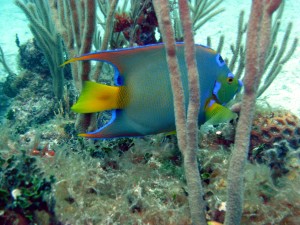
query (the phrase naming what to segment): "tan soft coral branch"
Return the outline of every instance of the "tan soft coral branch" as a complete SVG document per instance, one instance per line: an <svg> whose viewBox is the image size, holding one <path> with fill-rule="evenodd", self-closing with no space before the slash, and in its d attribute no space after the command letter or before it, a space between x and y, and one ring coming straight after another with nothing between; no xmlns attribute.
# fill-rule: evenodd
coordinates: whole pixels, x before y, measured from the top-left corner
<svg viewBox="0 0 300 225"><path fill-rule="evenodd" d="M266 58L266 53L268 49L270 40L270 34L272 17L272 13L280 6L281 0L253 0L249 23L249 28L247 36L246 71L244 82L244 92L241 109L239 120L236 131L235 143L228 173L227 200L225 222L225 225L240 224L243 210L244 181L244 169L248 153L250 138L250 133L254 114L257 91L264 67Z"/></svg>
<svg viewBox="0 0 300 225"><path fill-rule="evenodd" d="M193 224L202 225L206 224L205 211L205 203L203 199L203 193L198 166L196 154L196 151L198 147L198 125L197 121L199 110L200 95L199 86L199 77L196 64L192 27L190 19L190 12L188 8L187 1L183 0L179 0L179 7L184 34L185 50L185 59L188 70L189 89L188 116L186 112L183 87L176 53L175 38L170 17L169 6L169 0L154 0L153 3L158 20L161 33L165 44L167 61L169 70L174 102L176 128L179 147L183 155L184 161L185 175L187 182L188 190L189 194L188 198L190 211Z"/></svg>

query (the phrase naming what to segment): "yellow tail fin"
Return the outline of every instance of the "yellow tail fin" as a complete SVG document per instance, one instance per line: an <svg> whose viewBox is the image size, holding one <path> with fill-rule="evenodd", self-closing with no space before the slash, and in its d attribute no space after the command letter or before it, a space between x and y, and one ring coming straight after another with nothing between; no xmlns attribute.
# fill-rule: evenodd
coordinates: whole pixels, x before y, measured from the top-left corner
<svg viewBox="0 0 300 225"><path fill-rule="evenodd" d="M117 109L124 107L124 105L120 104L120 93L121 87L110 86L101 84L94 82L88 81L84 83L83 89L76 104L73 105L71 109L75 112L80 113L92 113L106 110Z"/></svg>

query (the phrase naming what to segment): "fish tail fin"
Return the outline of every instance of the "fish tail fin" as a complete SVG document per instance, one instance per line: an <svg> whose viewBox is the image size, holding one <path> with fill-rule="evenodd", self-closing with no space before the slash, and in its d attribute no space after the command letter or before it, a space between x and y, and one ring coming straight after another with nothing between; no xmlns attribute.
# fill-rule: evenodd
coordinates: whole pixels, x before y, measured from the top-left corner
<svg viewBox="0 0 300 225"><path fill-rule="evenodd" d="M75 112L80 113L91 113L98 112L106 110L117 109L123 108L125 105L120 95L124 87L120 86L121 87L110 86L89 81L85 81L82 91L77 102L73 105L71 109Z"/></svg>

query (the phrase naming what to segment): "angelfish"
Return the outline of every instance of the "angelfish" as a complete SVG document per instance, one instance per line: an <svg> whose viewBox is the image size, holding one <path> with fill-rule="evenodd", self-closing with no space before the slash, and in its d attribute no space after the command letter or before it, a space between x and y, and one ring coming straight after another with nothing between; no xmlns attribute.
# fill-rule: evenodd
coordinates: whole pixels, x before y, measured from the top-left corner
<svg viewBox="0 0 300 225"><path fill-rule="evenodd" d="M92 113L107 110L112 110L112 118L107 124L92 132L79 134L79 136L91 138L104 138L127 137L141 136L166 132L172 132L176 130L172 92L164 44L156 44L147 46L97 52L83 55L66 61L63 65L72 62L84 60L94 60L106 62L110 64L114 67L114 78L115 86L110 86L90 81L85 82L77 103L72 106L72 110L78 113ZM196 45L196 58L201 86L201 104L198 117L199 125L207 121L212 124L227 122L237 116L227 108L224 105L232 99L241 88L242 84L231 72L220 55L210 48L200 45ZM186 107L188 103L188 89L187 70L184 57L184 47L183 43L176 43L177 56L182 76Z"/></svg>

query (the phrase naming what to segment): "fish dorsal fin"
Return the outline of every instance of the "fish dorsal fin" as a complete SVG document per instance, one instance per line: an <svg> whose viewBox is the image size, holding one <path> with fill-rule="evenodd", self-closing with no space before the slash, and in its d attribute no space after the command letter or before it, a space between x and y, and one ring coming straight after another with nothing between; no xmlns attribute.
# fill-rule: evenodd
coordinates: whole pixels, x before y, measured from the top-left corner
<svg viewBox="0 0 300 225"><path fill-rule="evenodd" d="M61 66L74 62L79 61L94 60L99 61L106 62L110 64L118 70L118 72L122 74L126 72L126 68L127 62L131 61L136 63L137 62L142 58L140 57L148 57L154 54L158 51L164 50L164 45L162 44L154 44L156 45L151 45L138 47L119 49L97 52L85 54L71 59L63 63Z"/></svg>
<svg viewBox="0 0 300 225"><path fill-rule="evenodd" d="M127 62L132 61L136 63L140 61L142 57L143 58L150 60L152 59L147 57L157 57L157 52L165 51L163 43L155 44L145 46L141 46L121 49L109 50L85 54L71 59L63 63L61 66L74 62L79 61L93 60L105 62L109 63L113 66L122 74L126 72L126 68ZM196 45L196 47L199 51L206 52L215 53L215 51L207 47L200 45ZM181 43L176 43L176 47L183 50L184 44L180 42ZM164 58L165 60L165 54L161 54ZM129 68L133 65L128 65Z"/></svg>

